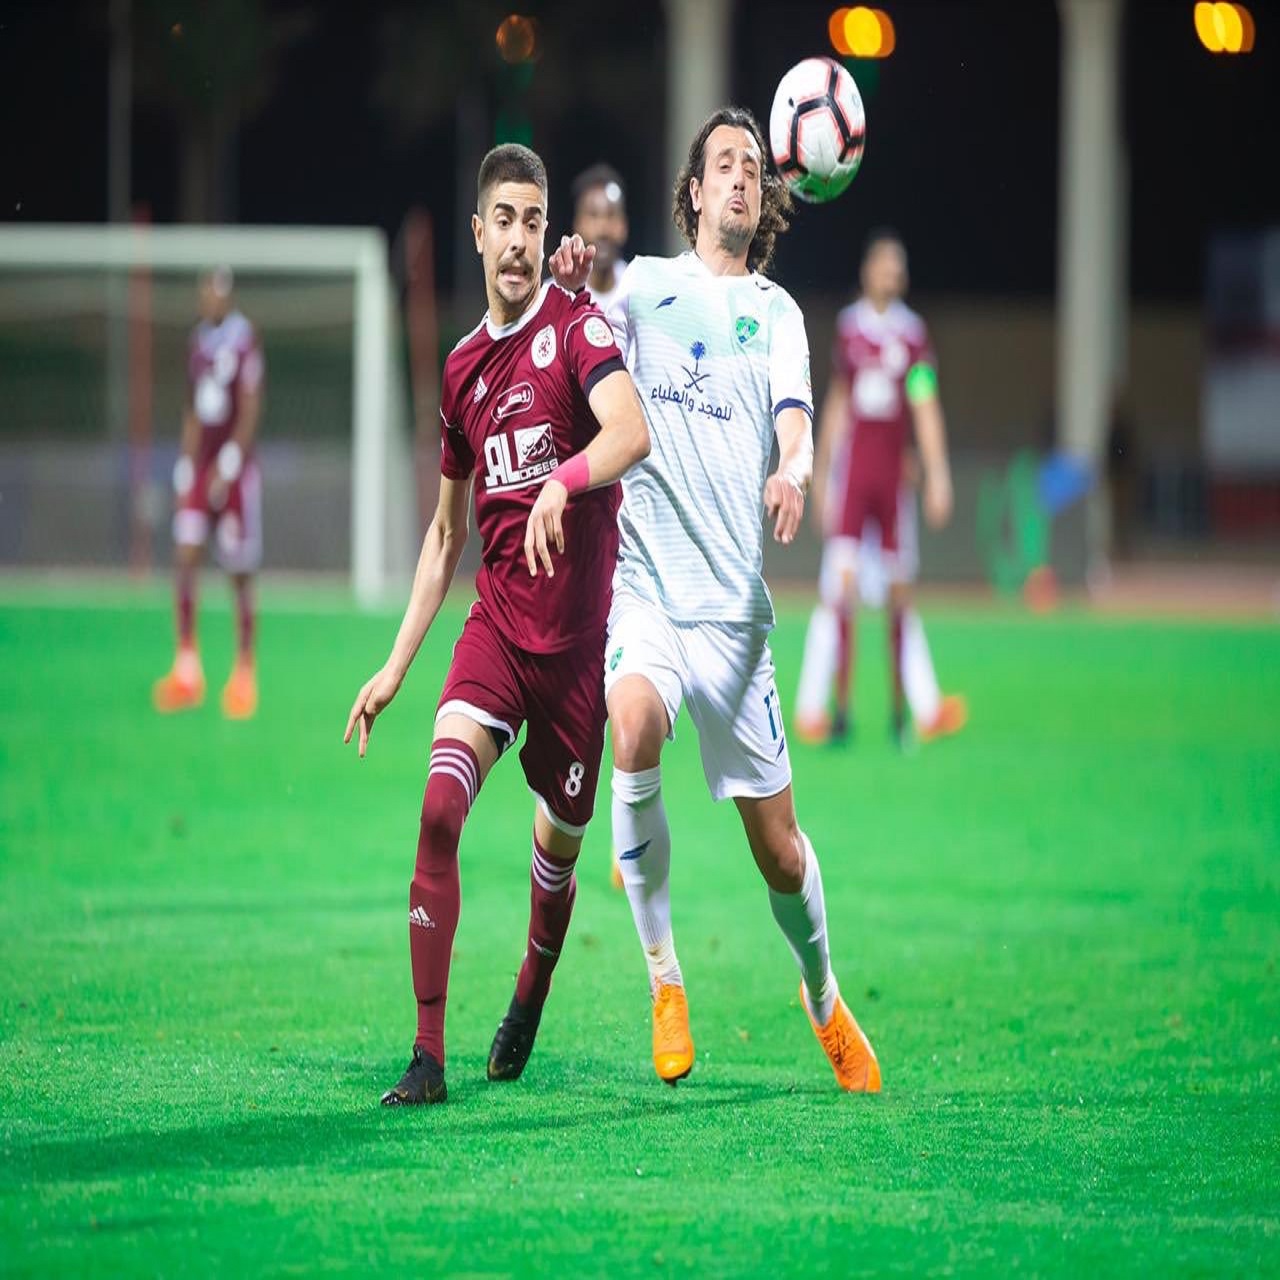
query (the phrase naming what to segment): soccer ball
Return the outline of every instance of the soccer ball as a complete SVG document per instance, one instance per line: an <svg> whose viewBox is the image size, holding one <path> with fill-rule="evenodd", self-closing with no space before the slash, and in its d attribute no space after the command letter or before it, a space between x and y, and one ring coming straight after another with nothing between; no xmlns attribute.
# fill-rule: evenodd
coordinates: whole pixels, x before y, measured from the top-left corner
<svg viewBox="0 0 1280 1280"><path fill-rule="evenodd" d="M812 57L795 64L782 78L777 88L770 113L770 145L779 173L794 195L807 202L816 203L832 200L846 189L858 171L864 149L865 115L862 100L853 78L844 67L827 57Z"/></svg>

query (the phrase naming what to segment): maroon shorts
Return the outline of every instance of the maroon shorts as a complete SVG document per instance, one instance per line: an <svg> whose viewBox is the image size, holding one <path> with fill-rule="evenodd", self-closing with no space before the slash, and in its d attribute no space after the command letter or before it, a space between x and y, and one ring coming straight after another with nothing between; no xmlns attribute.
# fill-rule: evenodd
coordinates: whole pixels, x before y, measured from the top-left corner
<svg viewBox="0 0 1280 1280"><path fill-rule="evenodd" d="M839 535L859 540L865 536L865 527L868 521L875 521L880 531L880 544L883 551L894 554L899 548L899 487L895 477L894 484L867 485L851 484L846 494L842 517L837 531Z"/></svg>
<svg viewBox="0 0 1280 1280"><path fill-rule="evenodd" d="M605 632L556 654L537 654L519 649L492 624L481 601L473 605L455 647L436 714L462 713L494 730L503 748L512 744L526 722L528 731L519 757L530 789L540 797L558 825L578 835L592 816L603 748L606 711L603 680Z"/></svg>
<svg viewBox="0 0 1280 1280"><path fill-rule="evenodd" d="M177 501L173 525L175 543L202 546L208 541L210 527L215 528L217 553L224 567L232 572L254 572L260 567L262 555L261 479L257 461L251 457L245 460L240 476L227 486L218 505L211 500L210 487L216 473L216 461L211 459L197 472L191 489Z"/></svg>

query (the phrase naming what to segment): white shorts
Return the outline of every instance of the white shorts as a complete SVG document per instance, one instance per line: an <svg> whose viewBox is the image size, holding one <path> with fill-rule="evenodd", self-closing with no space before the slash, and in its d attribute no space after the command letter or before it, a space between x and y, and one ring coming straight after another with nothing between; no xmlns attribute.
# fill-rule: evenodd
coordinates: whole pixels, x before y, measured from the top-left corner
<svg viewBox="0 0 1280 1280"><path fill-rule="evenodd" d="M664 704L673 736L681 704L686 703L699 737L701 758L708 787L716 801L731 797L767 798L787 788L792 776L766 627L724 623L674 623L658 607L616 588L608 623L605 680L606 698L616 682L626 675L641 675L652 684Z"/></svg>
<svg viewBox="0 0 1280 1280"><path fill-rule="evenodd" d="M914 488L904 485L900 491L898 503L898 549L895 554L882 551L878 527L874 521L869 522L866 534L860 539L844 536L829 537L824 542L819 582L820 599L828 606L838 607L849 601L849 583L855 576L861 601L870 607L881 607L885 604L890 584L915 583L919 570L918 531L918 503Z"/></svg>

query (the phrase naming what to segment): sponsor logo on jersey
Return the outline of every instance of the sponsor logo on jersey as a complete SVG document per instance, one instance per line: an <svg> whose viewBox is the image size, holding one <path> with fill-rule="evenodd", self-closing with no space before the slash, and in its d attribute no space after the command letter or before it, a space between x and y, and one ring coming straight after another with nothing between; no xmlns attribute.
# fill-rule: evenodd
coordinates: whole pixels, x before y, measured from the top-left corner
<svg viewBox="0 0 1280 1280"><path fill-rule="evenodd" d="M514 434L517 466L524 467L544 460L554 454L554 444L549 423L534 427L517 429Z"/></svg>
<svg viewBox="0 0 1280 1280"><path fill-rule="evenodd" d="M491 493L510 490L537 483L559 465L550 423L516 429L510 436L500 433L486 438L484 447L486 467L484 479L486 490Z"/></svg>
<svg viewBox="0 0 1280 1280"><path fill-rule="evenodd" d="M534 403L535 393L530 383L522 382L502 393L496 401L491 411L491 417L496 422L500 422L509 415L529 409Z"/></svg>
<svg viewBox="0 0 1280 1280"><path fill-rule="evenodd" d="M659 301L654 309L661 309L674 303L677 299L677 295L671 295Z"/></svg>
<svg viewBox="0 0 1280 1280"><path fill-rule="evenodd" d="M611 328L602 318L595 316L589 316L583 326L583 333L589 343L598 348L607 348L613 345L614 340Z"/></svg>
<svg viewBox="0 0 1280 1280"><path fill-rule="evenodd" d="M748 315L738 316L735 322L735 333L739 344L744 345L754 337L759 329L759 322L755 317Z"/></svg>
<svg viewBox="0 0 1280 1280"><path fill-rule="evenodd" d="M486 393L488 388L484 380L483 375L478 377L473 394L473 403L477 405Z"/></svg>
<svg viewBox="0 0 1280 1280"><path fill-rule="evenodd" d="M531 358L536 368L543 369L549 366L555 358L556 352L556 341L554 325L548 324L535 335L531 348Z"/></svg>

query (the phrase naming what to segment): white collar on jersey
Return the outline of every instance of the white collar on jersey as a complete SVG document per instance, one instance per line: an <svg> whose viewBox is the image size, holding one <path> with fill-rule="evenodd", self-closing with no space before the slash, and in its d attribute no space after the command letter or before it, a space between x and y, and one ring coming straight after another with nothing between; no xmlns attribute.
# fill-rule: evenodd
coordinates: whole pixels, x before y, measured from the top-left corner
<svg viewBox="0 0 1280 1280"><path fill-rule="evenodd" d="M855 305L854 312L858 327L870 337L876 337L888 331L900 328L905 305L901 300L895 298L883 312L877 310L866 297L860 297Z"/></svg>
<svg viewBox="0 0 1280 1280"><path fill-rule="evenodd" d="M553 280L544 282L536 302L517 319L504 326L495 326L487 311L484 318L484 324L491 339L499 340L517 333L533 321L540 311L550 290L555 285Z"/></svg>

